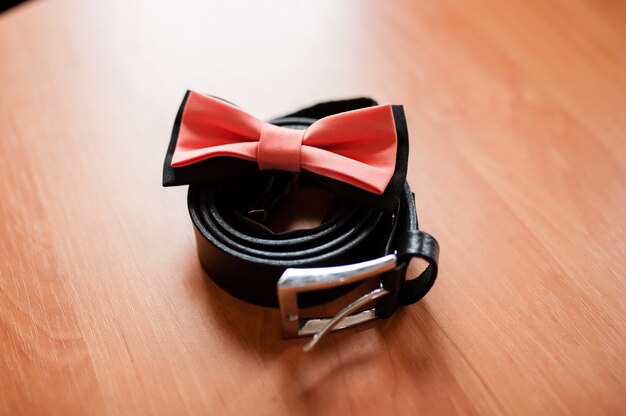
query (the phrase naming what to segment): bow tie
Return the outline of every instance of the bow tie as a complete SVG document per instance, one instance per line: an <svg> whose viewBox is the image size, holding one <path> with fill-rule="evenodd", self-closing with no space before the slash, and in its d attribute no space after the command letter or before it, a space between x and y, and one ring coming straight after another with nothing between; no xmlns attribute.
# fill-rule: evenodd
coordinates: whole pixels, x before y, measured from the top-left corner
<svg viewBox="0 0 626 416"><path fill-rule="evenodd" d="M305 129L282 127L263 122L241 109L224 101L191 91L184 104L180 126L171 161L172 168L181 168L215 157L227 156L256 162L259 170L280 170L294 172L304 170L351 185L375 194L383 194L394 174L398 147L395 121L391 105L374 106L333 114L316 121Z"/></svg>

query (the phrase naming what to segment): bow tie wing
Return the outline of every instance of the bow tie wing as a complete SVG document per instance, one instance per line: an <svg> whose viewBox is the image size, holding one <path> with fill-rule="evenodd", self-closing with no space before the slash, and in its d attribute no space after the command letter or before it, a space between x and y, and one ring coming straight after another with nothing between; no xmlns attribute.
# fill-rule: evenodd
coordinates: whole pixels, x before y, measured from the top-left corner
<svg viewBox="0 0 626 416"><path fill-rule="evenodd" d="M308 128L303 139L301 154L301 167L315 173L351 184L377 194L383 194L395 171L397 148L397 139L395 123L391 104L355 110L326 117L316 122Z"/></svg>
<svg viewBox="0 0 626 416"><path fill-rule="evenodd" d="M237 107L221 100L190 91L185 104L181 121L176 147L172 159L172 167L183 167L215 156L227 156L236 157L248 160L255 160L257 145L263 122Z"/></svg>

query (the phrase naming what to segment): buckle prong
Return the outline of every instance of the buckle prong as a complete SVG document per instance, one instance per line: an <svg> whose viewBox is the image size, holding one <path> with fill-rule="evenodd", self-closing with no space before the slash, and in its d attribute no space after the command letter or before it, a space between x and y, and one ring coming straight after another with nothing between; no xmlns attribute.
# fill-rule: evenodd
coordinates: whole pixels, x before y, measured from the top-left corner
<svg viewBox="0 0 626 416"><path fill-rule="evenodd" d="M347 306L338 313L330 320L326 324L322 329L315 333L311 340L303 346L303 351L307 352L314 348L317 344L326 334L332 330L348 315L369 302L389 294L390 292L381 287L374 290L362 296L358 299Z"/></svg>
<svg viewBox="0 0 626 416"><path fill-rule="evenodd" d="M322 337L332 330L345 328L377 318L375 308L352 314L355 310L370 302L390 293L382 287L373 290L348 305L332 318L299 318L297 299L298 293L327 289L359 282L393 269L396 265L397 259L393 253L376 259L350 265L315 268L290 268L286 270L278 281L277 288L284 337L293 337L309 335L314 335L313 339L305 345L304 350L309 351L317 344Z"/></svg>

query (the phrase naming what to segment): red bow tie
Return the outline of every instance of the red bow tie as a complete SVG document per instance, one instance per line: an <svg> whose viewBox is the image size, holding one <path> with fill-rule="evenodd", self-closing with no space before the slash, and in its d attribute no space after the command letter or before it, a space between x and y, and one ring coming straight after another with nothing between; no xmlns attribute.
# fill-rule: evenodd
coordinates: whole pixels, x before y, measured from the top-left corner
<svg viewBox="0 0 626 416"><path fill-rule="evenodd" d="M397 149L396 128L391 105L369 107L337 114L320 119L304 130L276 126L262 121L235 106L220 100L191 91L185 104L171 166L175 168L189 165L212 157L227 156L256 161L260 170L276 169L297 172L302 169L344 182L377 194L383 193L394 173Z"/></svg>

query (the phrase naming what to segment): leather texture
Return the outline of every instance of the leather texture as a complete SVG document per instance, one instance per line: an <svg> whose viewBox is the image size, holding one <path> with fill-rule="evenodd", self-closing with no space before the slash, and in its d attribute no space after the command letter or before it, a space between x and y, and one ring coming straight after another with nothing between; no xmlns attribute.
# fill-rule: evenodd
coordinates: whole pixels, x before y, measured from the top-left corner
<svg viewBox="0 0 626 416"><path fill-rule="evenodd" d="M272 214L294 187L313 180L305 175L270 170L221 180L217 183L197 183L189 185L188 208L194 226L200 262L212 280L233 296L254 304L271 307L278 307L276 284L285 269L291 267L317 267L341 265L359 262L395 253L399 259L396 268L380 276L380 282L392 294L378 300L376 306L380 317L387 318L399 307L419 301L430 289L436 280L439 246L432 236L419 230L413 194L405 180L396 194L394 207L391 211L388 203L384 209L364 203L350 194L338 193L321 224L314 228L275 233L263 224L267 216ZM324 303L348 291L352 287L342 287L299 295L299 304L304 307ZM310 111L270 121L279 126L301 129L315 121ZM423 258L429 265L417 278L407 280L406 274L411 258Z"/></svg>

